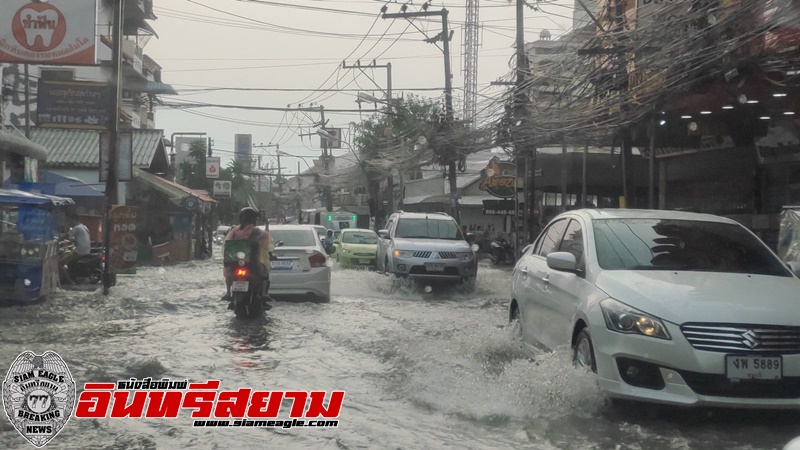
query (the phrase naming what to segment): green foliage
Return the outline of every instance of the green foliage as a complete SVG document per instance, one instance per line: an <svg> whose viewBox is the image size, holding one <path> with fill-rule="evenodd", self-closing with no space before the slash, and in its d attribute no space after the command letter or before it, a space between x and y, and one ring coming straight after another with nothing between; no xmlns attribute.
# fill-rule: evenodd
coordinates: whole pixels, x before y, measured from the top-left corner
<svg viewBox="0 0 800 450"><path fill-rule="evenodd" d="M206 159L206 141L201 139L192 140L189 151L187 160L181 163L179 166L181 177L179 183L192 189L208 190L211 186L205 175Z"/></svg>
<svg viewBox="0 0 800 450"><path fill-rule="evenodd" d="M421 136L428 138L432 135L438 125L440 108L436 102L409 94L404 99L394 99L391 115L386 112L377 114L362 122L357 136L354 142L369 178L373 180L380 177L380 172L370 163L385 156L391 156L385 154L392 143L398 144L400 140L415 141ZM391 129L389 134L387 128Z"/></svg>

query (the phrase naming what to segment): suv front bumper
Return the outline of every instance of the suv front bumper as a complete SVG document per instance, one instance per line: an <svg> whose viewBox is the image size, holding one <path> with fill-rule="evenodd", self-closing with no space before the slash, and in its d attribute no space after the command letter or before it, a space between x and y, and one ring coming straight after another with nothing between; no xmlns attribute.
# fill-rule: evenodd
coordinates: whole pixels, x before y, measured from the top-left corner
<svg viewBox="0 0 800 450"><path fill-rule="evenodd" d="M476 277L477 273L477 260L474 256L471 260L462 261L457 259L437 259L419 258L415 257L407 258L394 257L392 261L391 272L397 275L414 279L427 280L460 281Z"/></svg>

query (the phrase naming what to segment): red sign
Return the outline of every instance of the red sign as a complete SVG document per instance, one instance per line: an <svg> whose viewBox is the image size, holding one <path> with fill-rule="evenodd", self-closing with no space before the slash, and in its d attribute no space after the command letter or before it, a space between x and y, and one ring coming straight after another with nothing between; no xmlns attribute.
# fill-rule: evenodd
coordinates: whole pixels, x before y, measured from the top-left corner
<svg viewBox="0 0 800 450"><path fill-rule="evenodd" d="M3 0L4 14L0 15L0 62L16 62L38 64L94 65L96 63L95 52L97 7L94 0L51 0L47 1L15 0Z"/></svg>
<svg viewBox="0 0 800 450"><path fill-rule="evenodd" d="M111 209L109 222L110 228L110 239L108 260L110 272L116 274L132 274L136 273L136 264L138 252L138 241L136 234L138 223L138 211L136 207L128 206L115 206Z"/></svg>

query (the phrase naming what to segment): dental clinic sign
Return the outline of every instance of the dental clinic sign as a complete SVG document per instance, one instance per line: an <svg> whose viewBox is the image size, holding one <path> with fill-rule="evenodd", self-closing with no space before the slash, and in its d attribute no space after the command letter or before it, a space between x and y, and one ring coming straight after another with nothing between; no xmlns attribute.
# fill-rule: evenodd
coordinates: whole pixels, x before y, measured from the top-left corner
<svg viewBox="0 0 800 450"><path fill-rule="evenodd" d="M56 0L42 1L20 0L3 0L0 18L0 62L15 63L81 65L92 65L96 64L95 36L97 12L95 0Z"/></svg>

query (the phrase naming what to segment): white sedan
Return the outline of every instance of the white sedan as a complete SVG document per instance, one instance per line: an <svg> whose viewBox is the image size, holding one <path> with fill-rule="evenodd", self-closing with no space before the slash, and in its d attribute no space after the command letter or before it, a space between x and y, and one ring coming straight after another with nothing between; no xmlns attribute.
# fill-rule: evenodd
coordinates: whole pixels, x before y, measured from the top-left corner
<svg viewBox="0 0 800 450"><path fill-rule="evenodd" d="M800 408L800 281L761 240L735 221L711 215L667 211L585 210L563 213L548 224L534 244L525 249L513 272L512 297L509 310L510 319L532 350L570 348L576 363L597 372L600 388L611 397L678 405L765 408Z"/></svg>
<svg viewBox="0 0 800 450"><path fill-rule="evenodd" d="M331 269L328 263L328 257L312 225L270 225L270 231L275 247L273 255L277 258L271 262L269 295L307 295L321 302L329 302L330 298L331 274Z"/></svg>

